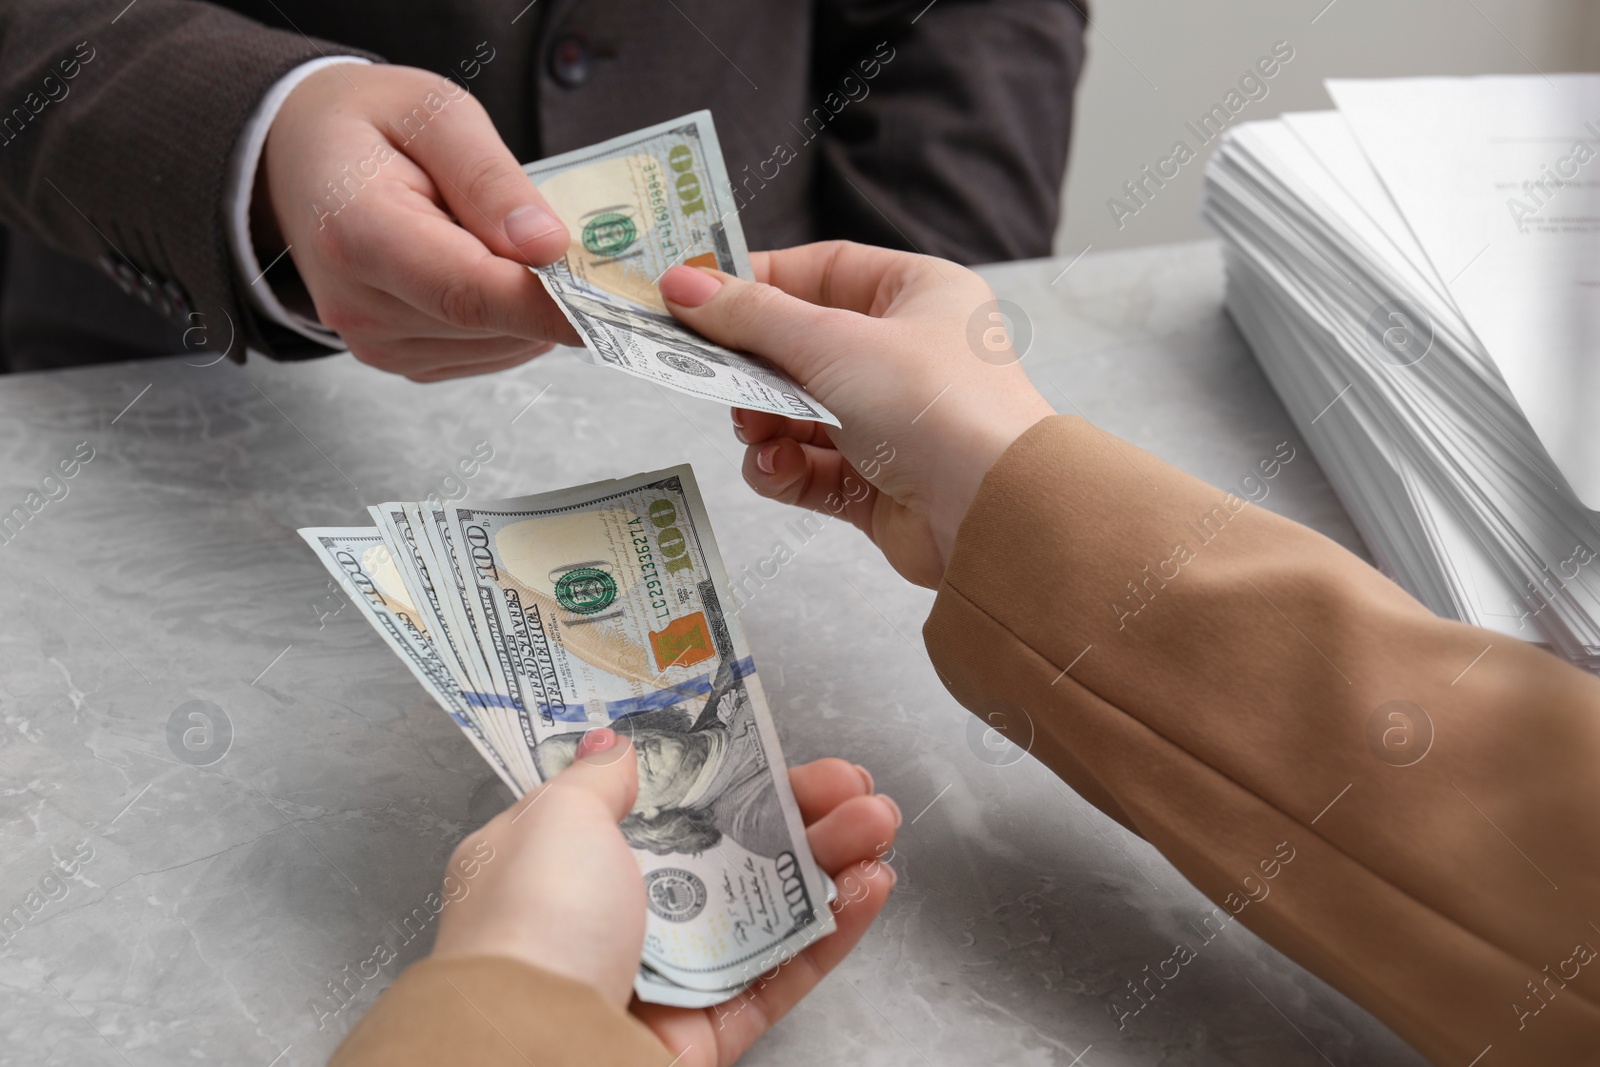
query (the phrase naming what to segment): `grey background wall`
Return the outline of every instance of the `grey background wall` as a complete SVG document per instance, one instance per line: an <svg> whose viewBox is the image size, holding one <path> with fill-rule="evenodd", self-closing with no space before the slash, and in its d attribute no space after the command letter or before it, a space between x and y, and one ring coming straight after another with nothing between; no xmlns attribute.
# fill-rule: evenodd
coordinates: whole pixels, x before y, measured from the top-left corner
<svg viewBox="0 0 1600 1067"><path fill-rule="evenodd" d="M1233 122L1269 118L1284 111L1321 109L1332 106L1322 86L1323 78L1600 70L1600 0L1126 0L1124 0L1092 0L1089 57L1080 88L1063 223L1056 236L1057 252L1073 256L1090 245L1099 250L1198 238L1209 234L1197 215L1204 163L1216 142L1204 146L1185 123L1195 123L1280 42L1287 42L1295 54L1245 105ZM1172 156L1179 139L1198 152L1164 188L1154 189L1142 207L1122 194L1124 183L1139 176L1141 168ZM1117 196L1138 213L1117 218L1107 202Z"/></svg>

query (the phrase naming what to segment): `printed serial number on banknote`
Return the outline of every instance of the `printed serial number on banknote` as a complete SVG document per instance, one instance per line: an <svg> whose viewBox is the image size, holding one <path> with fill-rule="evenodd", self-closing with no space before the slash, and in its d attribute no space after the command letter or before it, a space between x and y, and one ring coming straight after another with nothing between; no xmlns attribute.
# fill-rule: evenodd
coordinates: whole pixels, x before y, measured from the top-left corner
<svg viewBox="0 0 1600 1067"><path fill-rule="evenodd" d="M586 343L593 362L693 395L726 404L839 426L837 419L793 380L762 359L718 346L683 326L668 313L656 285L662 273L675 264L712 267L748 280L754 277L711 113L703 111L527 165L523 168L573 235L565 258L537 271L548 291Z"/></svg>

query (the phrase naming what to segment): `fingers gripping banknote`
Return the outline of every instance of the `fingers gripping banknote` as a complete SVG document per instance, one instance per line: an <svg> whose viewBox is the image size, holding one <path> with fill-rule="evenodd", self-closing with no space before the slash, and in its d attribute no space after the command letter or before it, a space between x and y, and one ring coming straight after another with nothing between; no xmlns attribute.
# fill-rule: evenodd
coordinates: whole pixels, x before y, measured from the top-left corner
<svg viewBox="0 0 1600 1067"><path fill-rule="evenodd" d="M387 504L372 509L378 528L301 530L329 570L346 582L371 623L519 795L568 766L585 731L607 725L630 736L639 767L639 799L620 825L640 864L650 911L637 991L643 1000L686 1006L717 1004L831 930L834 888L812 859L770 714L692 472L687 466L547 494L429 512L425 505Z"/></svg>
<svg viewBox="0 0 1600 1067"><path fill-rule="evenodd" d="M593 362L696 396L735 406L839 426L837 419L793 380L762 359L718 346L683 326L668 313L656 285L662 273L675 264L712 267L748 280L754 277L721 152L709 112L703 111L527 165L523 168L574 236L565 258L536 272L588 347Z"/></svg>
<svg viewBox="0 0 1600 1067"><path fill-rule="evenodd" d="M568 765L585 730L607 725L631 735L640 770L639 798L621 828L641 860L651 911L644 960L656 974L689 989L715 991L742 984L772 964L772 951L831 929L824 882L809 853L764 696L697 488L687 466L542 496L447 509L458 571L467 582L474 621L505 663L530 760L542 780Z"/></svg>

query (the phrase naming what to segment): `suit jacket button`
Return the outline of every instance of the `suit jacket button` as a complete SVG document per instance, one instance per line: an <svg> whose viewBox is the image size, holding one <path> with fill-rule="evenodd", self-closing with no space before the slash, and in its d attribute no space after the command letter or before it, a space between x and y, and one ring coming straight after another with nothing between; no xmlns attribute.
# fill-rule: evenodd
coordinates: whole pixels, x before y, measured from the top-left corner
<svg viewBox="0 0 1600 1067"><path fill-rule="evenodd" d="M187 325L189 320L190 308L187 295L181 287L171 280L163 281L161 288L167 309L168 318L178 323Z"/></svg>
<svg viewBox="0 0 1600 1067"><path fill-rule="evenodd" d="M127 296L133 296L135 289L135 280L131 269L125 267L124 263L106 252L100 256L98 263L101 268Z"/></svg>
<svg viewBox="0 0 1600 1067"><path fill-rule="evenodd" d="M143 293L140 275L132 265L125 261L118 261L114 266L113 276L118 285L127 295L137 297Z"/></svg>
<svg viewBox="0 0 1600 1067"><path fill-rule="evenodd" d="M570 89L577 89L587 82L592 71L593 51L587 36L580 31L573 31L558 37L550 54L549 65L551 76L561 85Z"/></svg>
<svg viewBox="0 0 1600 1067"><path fill-rule="evenodd" d="M166 319L172 319L173 312L165 286L152 279L148 287L149 297L149 303L153 310Z"/></svg>

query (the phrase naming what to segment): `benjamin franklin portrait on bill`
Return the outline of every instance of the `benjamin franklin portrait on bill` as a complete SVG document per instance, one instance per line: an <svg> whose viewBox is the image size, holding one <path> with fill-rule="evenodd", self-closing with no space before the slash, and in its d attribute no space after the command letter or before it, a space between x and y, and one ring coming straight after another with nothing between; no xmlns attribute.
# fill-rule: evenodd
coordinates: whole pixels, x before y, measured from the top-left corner
<svg viewBox="0 0 1600 1067"><path fill-rule="evenodd" d="M697 854L715 846L726 835L751 852L771 859L793 848L771 772L765 760L750 699L742 683L733 685L720 703L729 713L725 723L718 715L701 715L698 723L686 708L675 706L631 716L614 722L613 727L631 738L639 765L639 792L634 808L619 824L630 846L660 854ZM538 743L533 754L538 771L545 781L569 765L584 730L553 735Z"/></svg>

